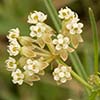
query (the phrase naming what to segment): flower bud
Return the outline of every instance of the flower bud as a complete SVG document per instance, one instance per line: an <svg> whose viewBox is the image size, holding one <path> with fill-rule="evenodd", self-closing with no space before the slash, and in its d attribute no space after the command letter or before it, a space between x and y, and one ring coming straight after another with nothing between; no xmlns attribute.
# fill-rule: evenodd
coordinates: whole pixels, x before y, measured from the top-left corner
<svg viewBox="0 0 100 100"><path fill-rule="evenodd" d="M36 55L32 49L32 47L30 46L23 46L21 50L21 54L27 57L31 58L36 56Z"/></svg>
<svg viewBox="0 0 100 100"><path fill-rule="evenodd" d="M26 36L22 36L20 37L19 38L19 43L20 41L21 45L26 46L31 46L32 44L33 39L30 37Z"/></svg>
<svg viewBox="0 0 100 100"><path fill-rule="evenodd" d="M26 63L27 58L25 56L21 56L18 61L18 63L22 68Z"/></svg>
<svg viewBox="0 0 100 100"><path fill-rule="evenodd" d="M39 76L34 74L31 76L30 76L28 71L25 71L24 74L25 78L24 82L30 85L31 86L33 86L33 82L35 81L39 81L40 79L40 77Z"/></svg>

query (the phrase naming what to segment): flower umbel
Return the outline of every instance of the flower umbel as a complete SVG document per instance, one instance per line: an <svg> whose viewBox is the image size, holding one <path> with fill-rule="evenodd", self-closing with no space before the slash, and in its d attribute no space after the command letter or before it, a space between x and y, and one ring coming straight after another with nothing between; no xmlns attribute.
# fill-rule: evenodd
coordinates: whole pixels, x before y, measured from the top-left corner
<svg viewBox="0 0 100 100"><path fill-rule="evenodd" d="M68 37L64 37L62 34L58 34L57 37L58 38L53 40L53 44L56 45L55 48L57 51L64 49L67 49L69 44L70 44L70 41Z"/></svg>
<svg viewBox="0 0 100 100"><path fill-rule="evenodd" d="M61 20L62 18L62 28L61 33L68 37L69 37L71 43L74 48L77 48L80 42L83 42L83 40L80 34L82 33L83 24L79 22L79 19L77 14L72 11L72 10L67 7L63 9L62 8L59 12L59 15L58 15Z"/></svg>
<svg viewBox="0 0 100 100"><path fill-rule="evenodd" d="M75 50L68 45L70 45L70 41L68 37L66 37L62 34L58 34L57 37L58 38L53 40L53 44L55 45L55 48L60 56L64 61L66 61L68 57L68 53L70 52L70 53L74 51Z"/></svg>
<svg viewBox="0 0 100 100"><path fill-rule="evenodd" d="M45 23L44 23L47 18L47 14L46 16L43 12L37 11L35 11L28 16L28 21L27 21L30 25L29 30L30 28L30 31L29 36L20 36L20 31L18 28L12 29L10 30L8 35L7 36L7 37L9 41L8 49L7 50L9 54L9 59L6 60L6 67L8 71L11 71L11 75L13 79L13 83L16 84L22 85L24 83L23 82L28 84L31 86L32 86L34 81L39 81L41 78L41 76L45 75L45 69L48 67L53 66L51 67L56 67L53 72L54 80L58 82L56 83L59 84L67 82L67 81L72 79L71 75L71 71L72 71L71 67L67 66L67 64L65 65L60 64L62 63L57 63L57 60L61 59L60 60L65 63L65 62L67 59L69 54L75 50L78 46L80 44L78 43L83 41L81 36L83 24L79 22L79 19L77 14L67 7L66 8L62 8L60 9L58 17L61 19L62 23L62 27L59 33L57 35L57 32L50 26ZM52 62L56 63L54 66L52 63Z"/></svg>
<svg viewBox="0 0 100 100"><path fill-rule="evenodd" d="M54 76L54 80L57 81L57 84L65 83L67 81L72 79L71 75L70 71L71 73L71 67L66 66L62 65L58 66L58 67L54 69L53 76Z"/></svg>

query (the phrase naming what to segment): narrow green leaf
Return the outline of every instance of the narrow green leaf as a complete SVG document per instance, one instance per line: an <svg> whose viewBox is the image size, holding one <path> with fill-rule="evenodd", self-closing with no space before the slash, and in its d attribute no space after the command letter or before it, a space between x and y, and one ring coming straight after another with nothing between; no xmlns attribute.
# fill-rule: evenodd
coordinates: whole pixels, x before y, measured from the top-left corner
<svg viewBox="0 0 100 100"><path fill-rule="evenodd" d="M85 71L84 72L84 68L76 52L74 51L71 55L70 53L70 58L72 62L77 73L86 80L87 80L87 75Z"/></svg>
<svg viewBox="0 0 100 100"><path fill-rule="evenodd" d="M98 53L99 55L98 50L98 34L96 24L95 18L93 12L91 8L89 8L89 16L91 24L93 34L93 38L94 52L94 70L96 74L98 71L98 65L99 67L98 62L98 55L99 57Z"/></svg>

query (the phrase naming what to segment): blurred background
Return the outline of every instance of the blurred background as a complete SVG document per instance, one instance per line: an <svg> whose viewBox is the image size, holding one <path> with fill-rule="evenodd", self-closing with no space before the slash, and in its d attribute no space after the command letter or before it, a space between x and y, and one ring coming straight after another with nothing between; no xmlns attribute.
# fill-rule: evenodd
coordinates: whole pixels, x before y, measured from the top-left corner
<svg viewBox="0 0 100 100"><path fill-rule="evenodd" d="M21 31L21 35L27 35L29 32L29 26L27 23L27 17L29 13L35 10L39 10L44 12L48 14L48 18L47 23L53 27L54 28L55 28L46 8L44 4L43 0L0 0L0 100L88 100L84 97L86 97L86 92L85 94L83 86L74 79L61 86L57 86L55 82L54 82L51 74L50 69L47 69L47 73L46 74L42 79L41 81L37 82L36 81L32 87L31 87L25 84L21 86L19 86L12 84L10 76L10 73L7 71L6 70L4 62L7 59L8 55L6 51L7 41L6 36L8 33L8 31L9 29L19 27ZM77 51L82 62L88 75L93 73L93 47L92 34L89 20L88 13L88 7L90 7L93 9L95 16L97 24L98 29L98 33L99 33L98 37L100 37L100 0L52 0L57 10L58 10L62 7L68 6L69 7L73 10L77 12L79 15L79 17L84 24L84 31L82 35L84 39L84 43L82 43L79 47ZM71 65L71 63L69 60L69 64Z"/></svg>

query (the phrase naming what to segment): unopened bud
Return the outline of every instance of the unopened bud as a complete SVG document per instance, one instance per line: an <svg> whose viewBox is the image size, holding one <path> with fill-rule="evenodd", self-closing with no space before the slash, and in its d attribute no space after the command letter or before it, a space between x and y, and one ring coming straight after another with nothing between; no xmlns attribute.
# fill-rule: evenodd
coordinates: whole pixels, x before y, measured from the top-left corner
<svg viewBox="0 0 100 100"><path fill-rule="evenodd" d="M21 45L26 46L31 46L32 44L33 39L30 37L26 36L22 36L20 37L19 38L19 43L20 41Z"/></svg>
<svg viewBox="0 0 100 100"><path fill-rule="evenodd" d="M27 57L32 58L30 57L35 57L36 55L32 49L32 47L30 46L25 47L27 46L23 46L21 52L21 54Z"/></svg>
<svg viewBox="0 0 100 100"><path fill-rule="evenodd" d="M23 56L19 58L18 63L22 68L26 63L27 58L24 56Z"/></svg>

